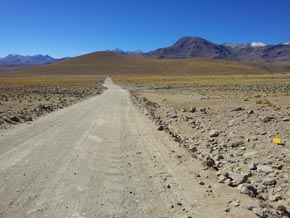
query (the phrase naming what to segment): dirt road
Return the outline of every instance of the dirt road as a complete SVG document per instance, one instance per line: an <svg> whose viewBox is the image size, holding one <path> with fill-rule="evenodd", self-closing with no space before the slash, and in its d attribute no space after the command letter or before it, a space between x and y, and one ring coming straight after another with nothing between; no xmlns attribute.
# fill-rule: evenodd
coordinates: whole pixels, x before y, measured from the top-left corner
<svg viewBox="0 0 290 218"><path fill-rule="evenodd" d="M2 131L0 138L0 218L34 218L38 217L57 218L69 218L114 217L118 218L171 217L225 217L224 209L228 201L237 198L242 201L241 207L234 207L228 217L253 217L253 214L243 207L244 197L234 193L227 194L227 187L207 183L211 179L211 173L203 171L201 166L181 147L162 132L156 131L156 126L132 105L128 92L113 84L111 80L107 79L104 84L108 89L100 96L94 97L72 106L49 114L31 123L17 126L13 129ZM213 194L205 192L208 188L212 189ZM221 198L221 192L226 194ZM206 182L203 186L201 180Z"/></svg>

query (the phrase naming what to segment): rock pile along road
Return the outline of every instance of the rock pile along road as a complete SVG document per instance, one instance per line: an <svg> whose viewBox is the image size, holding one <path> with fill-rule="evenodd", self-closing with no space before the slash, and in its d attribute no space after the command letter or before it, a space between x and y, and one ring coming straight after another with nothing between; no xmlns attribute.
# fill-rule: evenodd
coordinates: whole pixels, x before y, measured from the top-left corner
<svg viewBox="0 0 290 218"><path fill-rule="evenodd" d="M12 129L1 131L0 142L0 218L28 218L43 217L52 218L130 217L134 218L155 217L225 217L226 201L236 197L243 202L247 202L246 198L235 193L228 195L223 199L220 194L226 191L218 186L210 185L204 176L202 168L186 151L164 133L157 130L156 126L139 111L131 102L129 92L115 85L110 78L106 78L105 85L108 89L102 94L71 106L51 113L38 119L30 124L21 124ZM241 207L235 207L231 217L255 217L252 213ZM222 192L217 194L207 194L212 192Z"/></svg>

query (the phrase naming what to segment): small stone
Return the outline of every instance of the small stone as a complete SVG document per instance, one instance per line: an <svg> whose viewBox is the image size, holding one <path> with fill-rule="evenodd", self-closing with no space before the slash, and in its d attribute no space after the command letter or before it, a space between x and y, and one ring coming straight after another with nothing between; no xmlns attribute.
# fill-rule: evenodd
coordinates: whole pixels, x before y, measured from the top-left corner
<svg viewBox="0 0 290 218"><path fill-rule="evenodd" d="M257 216L262 218L266 218L266 216L265 211L261 208L253 208L253 210L252 210Z"/></svg>
<svg viewBox="0 0 290 218"><path fill-rule="evenodd" d="M208 157L210 156L206 157L205 162L206 166L210 167L214 167L216 165L214 160L210 157Z"/></svg>
<svg viewBox="0 0 290 218"><path fill-rule="evenodd" d="M21 122L20 118L16 116L11 116L10 119L11 120L15 122Z"/></svg>
<svg viewBox="0 0 290 218"><path fill-rule="evenodd" d="M237 141L239 142L235 142L231 144L231 146L232 148L239 147L244 145L244 142L242 141Z"/></svg>
<svg viewBox="0 0 290 218"><path fill-rule="evenodd" d="M230 208L228 207L224 209L225 212L229 212L230 210Z"/></svg>
<svg viewBox="0 0 290 218"><path fill-rule="evenodd" d="M271 166L267 165L258 165L257 167L258 171L260 171L268 174L269 173L273 172L273 168Z"/></svg>
<svg viewBox="0 0 290 218"><path fill-rule="evenodd" d="M228 134L228 138L238 138L241 137L237 134L233 132L231 132Z"/></svg>
<svg viewBox="0 0 290 218"><path fill-rule="evenodd" d="M205 185L205 184L202 180L201 182L200 180L199 185Z"/></svg>
<svg viewBox="0 0 290 218"><path fill-rule="evenodd" d="M256 170L257 168L257 167L256 163L250 163L246 166L251 170Z"/></svg>
<svg viewBox="0 0 290 218"><path fill-rule="evenodd" d="M33 118L30 116L26 116L25 119L25 121L33 121Z"/></svg>
<svg viewBox="0 0 290 218"><path fill-rule="evenodd" d="M272 166L274 167L273 168L281 170L283 168L283 164L276 164Z"/></svg>
<svg viewBox="0 0 290 218"><path fill-rule="evenodd" d="M270 186L276 185L277 181L276 179L272 178L265 178L263 181L263 185Z"/></svg>
<svg viewBox="0 0 290 218"><path fill-rule="evenodd" d="M289 121L289 118L285 117L282 119L282 121L287 122Z"/></svg>
<svg viewBox="0 0 290 218"><path fill-rule="evenodd" d="M223 155L219 154L218 156L217 154L216 160L220 160L224 159Z"/></svg>
<svg viewBox="0 0 290 218"><path fill-rule="evenodd" d="M226 176L222 175L221 174L218 178L218 183L224 183L227 178Z"/></svg>
<svg viewBox="0 0 290 218"><path fill-rule="evenodd" d="M194 113L198 110L194 107L191 107L189 110L189 112Z"/></svg>
<svg viewBox="0 0 290 218"><path fill-rule="evenodd" d="M239 185L239 184L247 182L248 178L248 176L244 174L240 173L231 172L229 175L230 175L230 178L232 178L232 184L235 186Z"/></svg>
<svg viewBox="0 0 290 218"><path fill-rule="evenodd" d="M252 110L250 110L246 113L250 114L254 114L254 111Z"/></svg>
<svg viewBox="0 0 290 218"><path fill-rule="evenodd" d="M281 204L282 205L277 205L276 208L276 210L281 211L287 212L287 208L283 205Z"/></svg>
<svg viewBox="0 0 290 218"><path fill-rule="evenodd" d="M164 128L161 124L157 129L157 130L161 131L165 129Z"/></svg>
<svg viewBox="0 0 290 218"><path fill-rule="evenodd" d="M209 133L210 138L211 137L215 137L219 136L219 132L216 130L211 130Z"/></svg>
<svg viewBox="0 0 290 218"><path fill-rule="evenodd" d="M243 184L238 185L237 189L238 189L240 193L248 195L252 197L255 197L257 195L257 191L256 188L249 184L247 184L243 183Z"/></svg>
<svg viewBox="0 0 290 218"><path fill-rule="evenodd" d="M232 187L233 185L231 179L227 178L229 179L227 179L223 182L227 185Z"/></svg>
<svg viewBox="0 0 290 218"><path fill-rule="evenodd" d="M264 117L264 119L263 117L261 121L264 123L267 123L276 118L272 117Z"/></svg>
<svg viewBox="0 0 290 218"><path fill-rule="evenodd" d="M230 110L233 111L241 111L245 109L241 107L236 107Z"/></svg>
<svg viewBox="0 0 290 218"><path fill-rule="evenodd" d="M9 99L7 95L1 95L0 97L0 101L6 101L4 102L9 101Z"/></svg>
<svg viewBox="0 0 290 218"><path fill-rule="evenodd" d="M252 136L251 135L250 140L254 141L258 141L258 137L256 136Z"/></svg>
<svg viewBox="0 0 290 218"><path fill-rule="evenodd" d="M232 204L235 208L236 207L240 206L240 202L238 201L233 201Z"/></svg>
<svg viewBox="0 0 290 218"><path fill-rule="evenodd" d="M268 200L274 202L282 199L282 196L280 195L274 194L276 195L270 194L269 193Z"/></svg>

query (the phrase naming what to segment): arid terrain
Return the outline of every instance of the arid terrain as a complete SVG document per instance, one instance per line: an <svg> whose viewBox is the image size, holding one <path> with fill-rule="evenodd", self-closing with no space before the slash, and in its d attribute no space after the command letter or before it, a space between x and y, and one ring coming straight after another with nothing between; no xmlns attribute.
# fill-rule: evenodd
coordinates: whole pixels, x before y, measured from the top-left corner
<svg viewBox="0 0 290 218"><path fill-rule="evenodd" d="M30 122L40 116L61 108L71 105L82 100L102 93L105 88L102 85L104 78L100 77L93 78L59 78L55 79L35 78L0 78L0 129L15 125L24 122Z"/></svg>
<svg viewBox="0 0 290 218"><path fill-rule="evenodd" d="M245 62L222 60L194 59L157 59L122 55L112 52L95 52L88 54L51 64L18 71L0 72L0 77L54 77L81 77L104 76L141 76L148 75L152 76L165 75L218 75L231 75L240 74L238 75L273 73L284 73L290 71L290 61L270 63L258 62Z"/></svg>
<svg viewBox="0 0 290 218"><path fill-rule="evenodd" d="M223 184L232 188L232 192L238 192L247 195L251 198L259 199L259 206L247 208L260 217L289 217L290 206L289 202L290 194L289 176L290 162L289 156L290 152L289 146L290 138L289 130L290 126L290 74L285 74L281 75L215 76L178 76L164 77L160 76L146 77L126 77L116 78L115 81L131 90L135 104L156 123L156 129L164 131L190 152L193 158L201 161L205 171L215 171L216 177L207 180L214 184ZM231 205L225 210L230 211L233 206ZM215 197L215 191L211 194Z"/></svg>
<svg viewBox="0 0 290 218"><path fill-rule="evenodd" d="M102 217L157 217L161 218L170 217L233 217L290 217L289 154L290 82L289 63L255 63L209 60L160 60L141 57L131 57L105 52L99 52L52 64L19 71L0 72L0 178L0 218L57 217L81 218Z"/></svg>

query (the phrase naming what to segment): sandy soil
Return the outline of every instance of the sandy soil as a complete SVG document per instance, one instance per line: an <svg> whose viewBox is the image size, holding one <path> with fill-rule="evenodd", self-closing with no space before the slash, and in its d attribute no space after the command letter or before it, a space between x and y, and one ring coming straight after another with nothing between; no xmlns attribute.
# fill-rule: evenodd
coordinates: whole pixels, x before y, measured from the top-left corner
<svg viewBox="0 0 290 218"><path fill-rule="evenodd" d="M104 85L109 88L102 94L61 110L53 112L34 121L30 124L25 123L18 125L13 129L1 130L0 149L0 217L7 218L29 218L44 217L65 218L118 217L122 218L153 217L199 217L256 217L247 207L257 206L258 201L237 192L225 185L215 182L215 173L209 170L205 170L203 165L186 150L165 133L156 130L156 126L139 111L131 102L129 92L113 84L111 80L107 79Z"/></svg>
<svg viewBox="0 0 290 218"><path fill-rule="evenodd" d="M260 206L252 211L261 217L290 217L290 192L289 177L290 161L289 157L290 153L289 145L290 139L290 96L288 92L275 93L259 91L251 92L241 87L239 92L225 87L220 92L214 87L208 87L197 89L186 88L168 88L162 89L156 88L152 89L143 87L132 92L134 101L146 115L150 117L157 125L158 129L167 133L182 146L188 149L192 156L217 172L215 182L225 184L232 188L232 192L240 192L260 200ZM250 187L254 192L249 191L244 187Z"/></svg>

